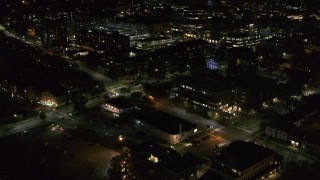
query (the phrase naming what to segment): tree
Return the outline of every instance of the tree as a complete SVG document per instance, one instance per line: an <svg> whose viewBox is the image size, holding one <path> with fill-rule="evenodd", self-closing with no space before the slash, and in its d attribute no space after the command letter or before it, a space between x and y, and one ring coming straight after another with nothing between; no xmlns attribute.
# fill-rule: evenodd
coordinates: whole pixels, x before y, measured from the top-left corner
<svg viewBox="0 0 320 180"><path fill-rule="evenodd" d="M184 102L184 107L187 111L188 112L192 111L193 110L192 103L190 101L186 100Z"/></svg>
<svg viewBox="0 0 320 180"><path fill-rule="evenodd" d="M131 92L131 89L127 87L124 87L120 88L120 93L122 94L126 94Z"/></svg>
<svg viewBox="0 0 320 180"><path fill-rule="evenodd" d="M117 156L113 157L110 163L110 168L108 170L108 174L110 179L122 179L121 168L120 164L121 160L121 158L118 154Z"/></svg>
<svg viewBox="0 0 320 180"><path fill-rule="evenodd" d="M39 116L39 117L41 120L45 120L47 117L45 113L41 112Z"/></svg>
<svg viewBox="0 0 320 180"><path fill-rule="evenodd" d="M82 111L86 109L86 104L88 101L87 97L83 94L75 93L77 94L73 94L72 99L73 105L74 103L74 108L79 111Z"/></svg>
<svg viewBox="0 0 320 180"><path fill-rule="evenodd" d="M207 114L208 118L213 119L214 117L215 112L213 110L209 109L208 111L207 109Z"/></svg>
<svg viewBox="0 0 320 180"><path fill-rule="evenodd" d="M142 93L140 92L134 92L130 94L130 98L135 101L137 101L141 100L142 96Z"/></svg>

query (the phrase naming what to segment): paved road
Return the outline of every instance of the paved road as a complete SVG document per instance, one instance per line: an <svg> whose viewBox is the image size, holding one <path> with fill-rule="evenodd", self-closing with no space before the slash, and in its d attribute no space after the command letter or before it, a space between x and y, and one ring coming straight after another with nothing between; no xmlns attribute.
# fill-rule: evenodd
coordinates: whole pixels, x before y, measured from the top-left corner
<svg viewBox="0 0 320 180"><path fill-rule="evenodd" d="M169 99L161 99L155 98L154 101L155 105L158 109L176 116L186 120L195 124L199 126L199 128L203 130L203 132L207 132L207 127L208 125L212 126L214 130L214 135L210 134L211 137L210 140L204 140L198 139L202 142L198 146L194 147L193 146L185 147L179 147L177 150L182 153L188 151L192 152L201 157L209 155L212 151L212 147L215 145L224 146L235 140L248 140L252 138L252 134L244 129L236 127L225 127L215 122L216 121L206 119L196 114L187 113L185 109L179 105Z"/></svg>
<svg viewBox="0 0 320 180"><path fill-rule="evenodd" d="M13 124L5 125L0 127L0 137L8 136L20 132L31 129L38 126L42 125L55 120L63 116L60 112L51 112L47 114L47 117L45 121L42 120L37 117L32 118L22 121Z"/></svg>
<svg viewBox="0 0 320 180"><path fill-rule="evenodd" d="M211 155L213 151L213 147L216 145L221 145L219 144L225 143L225 140L215 135L209 135L210 138L205 140L200 137L198 139L194 139L200 142L199 145L195 146L189 144L191 143L187 143L179 146L174 148L180 153L183 154L187 152L191 152L197 156L200 157L208 156L207 157Z"/></svg>
<svg viewBox="0 0 320 180"><path fill-rule="evenodd" d="M49 113L47 115L46 121L41 120L37 117L31 118L23 121L8 125L0 126L0 137L3 136L7 136L26 130L36 127L48 122L57 120L64 116L68 116L69 114L73 112L73 107L74 106L70 105ZM119 84L120 83L114 82L109 78L100 73L88 68L80 62L78 62L79 68L84 71L86 72L99 82L103 83L110 88L114 86L118 88ZM14 33L7 31L1 24L0 26L0 30L5 32L7 35L17 39L25 43L32 45L33 47L42 49L47 52L50 50L44 50L43 48L32 41L28 41L20 35L13 32ZM99 104L102 102L101 96L105 94L107 92L103 92L105 93L102 93L97 97L88 101L86 105L87 108L89 108ZM63 57L65 57L61 54L55 54Z"/></svg>
<svg viewBox="0 0 320 180"><path fill-rule="evenodd" d="M186 111L183 107L180 106L168 99L161 99L155 98L154 101L157 108L165 112L167 112L171 114L186 120L195 124L199 126L201 129L206 130L208 125L212 126L216 134L223 138L224 139L229 141L240 140L238 139L246 140L251 137L251 133L243 129L235 127L229 127L227 128L215 122L216 121L206 119L196 114L188 113Z"/></svg>
<svg viewBox="0 0 320 180"><path fill-rule="evenodd" d="M168 99L163 99L155 98L154 101L155 105L158 109L176 116L191 122L197 125L201 128L207 129L207 125L208 125L212 126L214 130L218 130L224 128L224 127L215 122L211 120L206 119L200 116L195 114L187 113L186 110Z"/></svg>
<svg viewBox="0 0 320 180"><path fill-rule="evenodd" d="M8 136L23 131L34 128L43 124L58 120L63 117L67 116L71 113L73 112L73 105L69 105L46 114L47 117L45 121L44 121L38 118L40 117L35 117L25 120L16 123L0 126L0 137ZM102 98L98 97L87 102L86 107L89 108L97 105L101 103L101 99Z"/></svg>
<svg viewBox="0 0 320 180"><path fill-rule="evenodd" d="M286 162L287 161L297 161L306 160L312 162L313 162L320 159L319 158L306 153L296 148L294 148L290 146L283 145L276 142L274 142L263 137L259 137L254 139L258 144L261 144L275 151L284 156Z"/></svg>
<svg viewBox="0 0 320 180"><path fill-rule="evenodd" d="M86 66L83 62L79 61L77 61L77 63L79 67L79 69L87 73L95 80L101 83L108 83L112 82L112 79L111 79L107 77L103 74Z"/></svg>

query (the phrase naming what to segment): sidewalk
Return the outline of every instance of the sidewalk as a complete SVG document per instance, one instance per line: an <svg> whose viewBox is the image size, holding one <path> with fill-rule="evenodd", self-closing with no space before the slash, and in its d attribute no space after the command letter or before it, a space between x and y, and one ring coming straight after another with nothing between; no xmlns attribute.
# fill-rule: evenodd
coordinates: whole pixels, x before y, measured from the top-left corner
<svg viewBox="0 0 320 180"><path fill-rule="evenodd" d="M301 157L306 158L304 159L311 161L309 162L313 162L319 160L319 157L314 156L304 152L299 149L291 147L288 144L287 146L271 140L266 138L266 137L259 136L254 139L256 140L262 142L267 145L272 145L282 149L283 150L287 150L285 151L290 152L290 156L291 155L295 154L300 156ZM295 160L298 160L298 157L295 156ZM279 153L280 149L275 150Z"/></svg>

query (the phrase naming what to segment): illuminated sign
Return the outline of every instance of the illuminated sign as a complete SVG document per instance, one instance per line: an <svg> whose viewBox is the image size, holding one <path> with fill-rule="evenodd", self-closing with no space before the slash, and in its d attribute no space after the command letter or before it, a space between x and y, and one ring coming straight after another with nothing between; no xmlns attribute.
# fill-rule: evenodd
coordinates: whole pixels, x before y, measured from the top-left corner
<svg viewBox="0 0 320 180"><path fill-rule="evenodd" d="M207 62L207 68L211 70L217 70L218 68L218 64L215 60L211 59L210 58Z"/></svg>

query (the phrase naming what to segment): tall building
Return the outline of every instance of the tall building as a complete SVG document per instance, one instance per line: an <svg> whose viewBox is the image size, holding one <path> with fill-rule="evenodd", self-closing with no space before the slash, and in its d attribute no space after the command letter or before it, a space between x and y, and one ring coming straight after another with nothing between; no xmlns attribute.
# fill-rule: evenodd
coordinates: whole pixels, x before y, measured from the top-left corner
<svg viewBox="0 0 320 180"><path fill-rule="evenodd" d="M82 34L81 33L85 31L87 31L93 28L96 24L96 20L94 19L87 19L79 18L75 20L75 28L76 40L77 44L82 44L86 42L83 42L83 38L81 36Z"/></svg>
<svg viewBox="0 0 320 180"><path fill-rule="evenodd" d="M73 19L72 14L70 15L67 13L58 13L53 15L44 18L42 27L43 31L42 36L42 40L45 45L52 46L65 46L69 43L75 40L76 36L75 31L75 22Z"/></svg>
<svg viewBox="0 0 320 180"><path fill-rule="evenodd" d="M95 29L93 30L85 30L81 31L77 41L78 41L80 45L85 45L109 52L117 52L121 50L127 51L130 47L130 38L127 36L120 34L117 32L108 32Z"/></svg>

